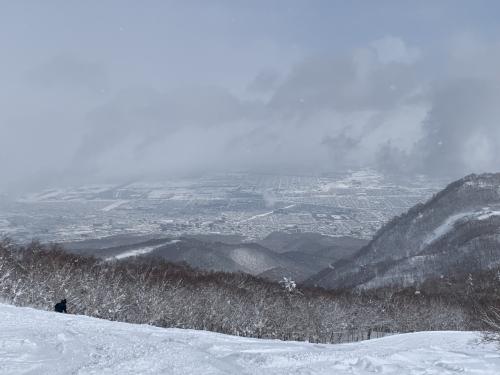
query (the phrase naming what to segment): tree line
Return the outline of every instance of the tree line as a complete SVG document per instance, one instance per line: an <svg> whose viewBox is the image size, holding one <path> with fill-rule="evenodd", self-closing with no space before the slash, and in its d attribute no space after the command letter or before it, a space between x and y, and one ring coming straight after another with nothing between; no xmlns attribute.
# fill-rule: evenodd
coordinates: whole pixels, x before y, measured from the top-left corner
<svg viewBox="0 0 500 375"><path fill-rule="evenodd" d="M372 333L406 332L432 330L480 330L486 325L478 312L487 307L499 306L500 277L494 271L477 275L465 275L426 282L417 288L385 288L374 290L327 290L275 283L246 274L202 271L182 264L173 264L157 259L130 259L112 262L68 253L59 245L46 245L36 242L23 246L5 240L0 242L0 299L8 303L50 310L59 299L67 298L69 312L111 320L159 326L205 330L240 336L333 343L371 337Z"/></svg>

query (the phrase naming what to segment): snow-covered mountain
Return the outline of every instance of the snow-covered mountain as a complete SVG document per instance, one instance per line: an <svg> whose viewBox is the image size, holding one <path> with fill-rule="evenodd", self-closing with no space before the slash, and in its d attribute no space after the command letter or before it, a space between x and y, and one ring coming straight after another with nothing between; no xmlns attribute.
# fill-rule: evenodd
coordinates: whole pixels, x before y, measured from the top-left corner
<svg viewBox="0 0 500 375"><path fill-rule="evenodd" d="M0 373L4 375L33 374L119 374L123 375L134 374L323 374L395 374L399 375L422 374L470 374L493 375L500 373L500 354L494 344L482 343L480 335L472 332L430 332L399 335L351 344L331 345L251 339L193 330L168 329L114 322L81 316L61 314L0 304Z"/></svg>
<svg viewBox="0 0 500 375"><path fill-rule="evenodd" d="M338 260L351 256L365 244L365 240L348 237L335 237L327 236L316 233L295 233L275 232L258 242L246 242L232 236L183 236L177 239L167 238L131 238L126 242L106 238L101 240L94 240L65 244L68 250L81 254L87 254L106 259L122 259L130 257L153 257L177 263L184 262L197 269L231 272L243 272L263 277L277 282L284 277L291 277L300 283L320 271L329 264Z"/></svg>
<svg viewBox="0 0 500 375"><path fill-rule="evenodd" d="M342 260L333 264L310 279L309 283L327 288L350 287L377 287L392 284L407 285L421 282L427 279L479 271L493 268L500 264L500 174L469 175L451 184L425 204L417 205L402 216L397 217L381 229L371 242L360 250L350 260Z"/></svg>

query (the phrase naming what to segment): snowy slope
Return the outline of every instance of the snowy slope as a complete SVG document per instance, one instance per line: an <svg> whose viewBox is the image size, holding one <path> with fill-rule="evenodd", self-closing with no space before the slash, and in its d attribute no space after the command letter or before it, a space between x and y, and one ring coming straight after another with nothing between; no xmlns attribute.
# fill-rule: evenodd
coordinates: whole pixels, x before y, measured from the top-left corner
<svg viewBox="0 0 500 375"><path fill-rule="evenodd" d="M488 207L472 212L464 212L450 216L437 228L433 232L424 242L421 248L423 248L428 245L452 231L457 223L462 220L474 221L475 220L486 220L494 216L500 216L500 211L496 210L492 210Z"/></svg>
<svg viewBox="0 0 500 375"><path fill-rule="evenodd" d="M474 272L490 270L500 266L500 174L470 175L452 183L424 204L418 204L404 214L395 218L384 226L374 237L371 242L360 250L351 258L334 263L309 279L306 283L327 288L376 288L390 285L409 286L445 276L461 276L472 271L471 267L475 267Z"/></svg>
<svg viewBox="0 0 500 375"><path fill-rule="evenodd" d="M240 338L200 331L159 328L106 321L87 317L58 314L0 304L0 374L239 374L392 374L396 375L415 374L500 374L500 352L491 344L481 344L477 334L464 332L435 332L407 334L359 343L336 345L325 345Z"/></svg>

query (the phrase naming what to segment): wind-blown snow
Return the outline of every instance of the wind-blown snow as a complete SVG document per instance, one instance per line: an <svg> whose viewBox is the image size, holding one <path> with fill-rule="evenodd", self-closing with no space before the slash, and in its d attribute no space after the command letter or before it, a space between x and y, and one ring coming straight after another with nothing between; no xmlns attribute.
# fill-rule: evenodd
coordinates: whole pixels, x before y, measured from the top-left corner
<svg viewBox="0 0 500 375"><path fill-rule="evenodd" d="M270 374L391 374L396 375L431 374L467 374L500 375L500 353L494 345L481 343L479 334L468 332L434 332L406 334L352 344L326 345L241 338L201 331L168 329L114 322L79 316L60 314L10 306L0 304L0 374L121 374Z"/></svg>

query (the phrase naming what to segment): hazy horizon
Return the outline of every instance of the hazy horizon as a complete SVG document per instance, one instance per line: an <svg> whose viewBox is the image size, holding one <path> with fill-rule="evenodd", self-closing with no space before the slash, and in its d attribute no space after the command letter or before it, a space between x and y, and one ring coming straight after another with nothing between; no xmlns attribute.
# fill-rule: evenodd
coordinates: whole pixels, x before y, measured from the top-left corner
<svg viewBox="0 0 500 375"><path fill-rule="evenodd" d="M50 0L4 2L0 16L0 42L5 53L0 63L0 167L2 171L0 190L31 189L48 185L131 181L234 171L277 173L316 173L371 168L397 175L416 174L454 178L470 173L494 172L500 169L500 125L500 73L500 26L495 18L500 6L496 1L272 1L143 1L72 2Z"/></svg>

